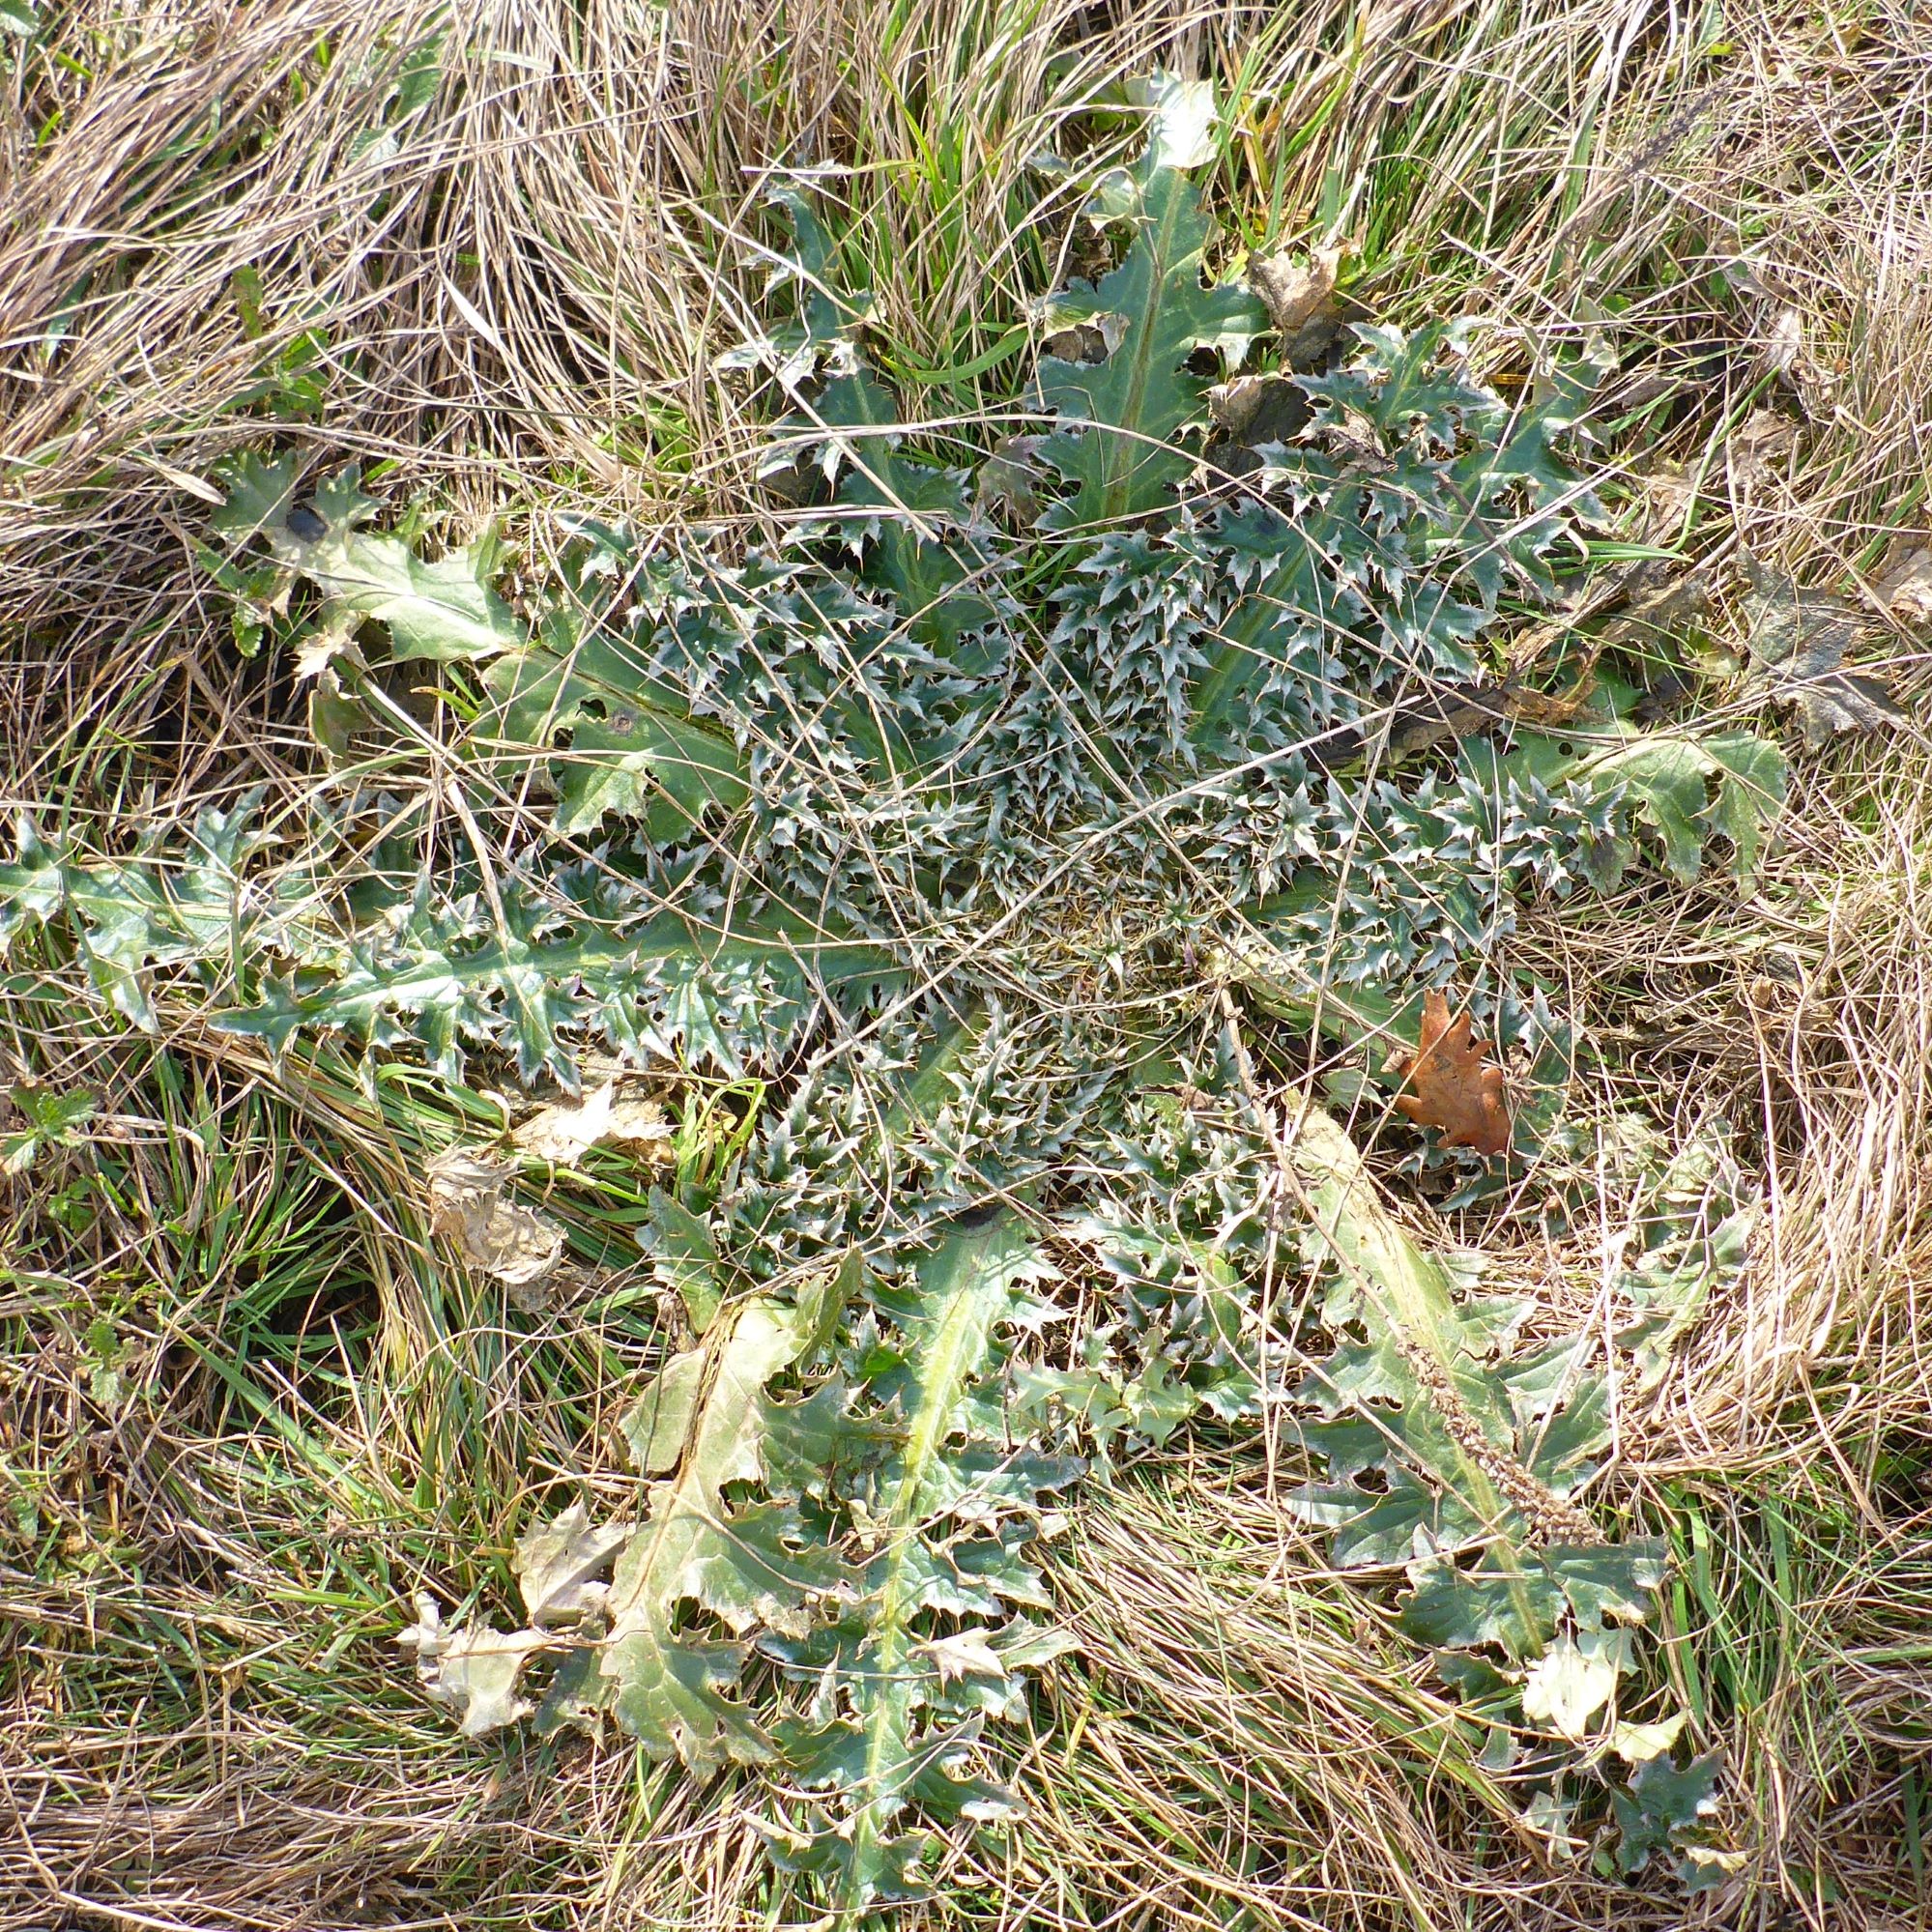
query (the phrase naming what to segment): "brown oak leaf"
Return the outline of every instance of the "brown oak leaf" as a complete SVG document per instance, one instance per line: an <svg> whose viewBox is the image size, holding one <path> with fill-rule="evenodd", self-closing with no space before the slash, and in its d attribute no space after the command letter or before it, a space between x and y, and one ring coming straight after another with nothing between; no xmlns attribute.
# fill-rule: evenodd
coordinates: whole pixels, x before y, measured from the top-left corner
<svg viewBox="0 0 1932 1932"><path fill-rule="evenodd" d="M1426 993L1417 1052L1410 1059L1394 1105L1416 1124L1441 1129L1444 1148L1466 1146L1488 1158L1509 1152L1513 1124L1504 1097L1504 1075L1500 1068L1484 1062L1487 1042L1471 1037L1471 1018L1466 1010L1450 1020L1446 995L1438 990Z"/></svg>

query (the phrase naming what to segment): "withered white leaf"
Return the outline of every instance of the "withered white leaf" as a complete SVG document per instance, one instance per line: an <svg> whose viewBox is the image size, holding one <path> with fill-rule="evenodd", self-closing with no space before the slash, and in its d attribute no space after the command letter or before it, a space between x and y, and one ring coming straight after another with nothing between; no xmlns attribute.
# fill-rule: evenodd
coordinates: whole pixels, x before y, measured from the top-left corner
<svg viewBox="0 0 1932 1932"><path fill-rule="evenodd" d="M1522 1710L1530 1723L1548 1723L1562 1736L1579 1742L1588 1736L1591 1717L1607 1703L1615 1689L1619 1672L1614 1657L1596 1645L1587 1651L1568 1636L1558 1636L1547 1653L1529 1667L1522 1690Z"/></svg>
<svg viewBox="0 0 1932 1932"><path fill-rule="evenodd" d="M1768 366L1781 375L1789 375L1796 365L1803 348L1803 320L1796 308L1784 307L1777 312L1767 332L1764 353Z"/></svg>
<svg viewBox="0 0 1932 1932"><path fill-rule="evenodd" d="M579 1500L547 1524L531 1529L517 1541L512 1566L531 1624L539 1628L573 1622L602 1609L609 1586L598 1579L633 1534L629 1526L591 1527L585 1505Z"/></svg>
<svg viewBox="0 0 1932 1932"><path fill-rule="evenodd" d="M1006 1663L991 1647L984 1629L967 1629L930 1639L919 1646L919 1650L936 1665L942 1683L966 1676L1003 1679L1007 1673Z"/></svg>
<svg viewBox="0 0 1932 1932"><path fill-rule="evenodd" d="M432 1231L452 1241L469 1264L513 1287L531 1283L554 1268L562 1251L563 1231L541 1213L502 1197L509 1168L465 1147L452 1147L430 1161L428 1172Z"/></svg>
<svg viewBox="0 0 1932 1932"><path fill-rule="evenodd" d="M671 1127L659 1103L646 1098L619 1098L619 1081L611 1080L577 1101L545 1106L512 1133L512 1144L530 1157L561 1166L575 1166L590 1147L605 1140L643 1145L648 1160L663 1164L673 1159Z"/></svg>
<svg viewBox="0 0 1932 1932"><path fill-rule="evenodd" d="M338 658L357 669L366 668L355 639L357 620L354 614L344 609L336 609L306 630L298 643L294 670L297 682L319 675Z"/></svg>
<svg viewBox="0 0 1932 1932"><path fill-rule="evenodd" d="M418 1676L429 1698L455 1714L463 1735L475 1737L518 1721L535 1707L517 1691L517 1678L526 1659L549 1641L539 1630L502 1632L488 1626L453 1629L445 1625L436 1600L424 1592L416 1598L418 1624L398 1633L397 1644L416 1653Z"/></svg>
<svg viewBox="0 0 1932 1932"><path fill-rule="evenodd" d="M1670 1750L1688 1720L1688 1713L1679 1712L1668 1718L1655 1723L1619 1722L1613 1727L1611 1742L1613 1750L1628 1763L1636 1764L1658 1757Z"/></svg>

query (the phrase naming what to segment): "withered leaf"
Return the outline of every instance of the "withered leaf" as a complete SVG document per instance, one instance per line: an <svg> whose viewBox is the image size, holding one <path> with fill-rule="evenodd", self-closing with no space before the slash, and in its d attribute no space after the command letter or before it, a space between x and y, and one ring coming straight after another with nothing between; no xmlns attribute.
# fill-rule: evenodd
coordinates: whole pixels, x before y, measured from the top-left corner
<svg viewBox="0 0 1932 1932"><path fill-rule="evenodd" d="M1843 668L1844 656L1860 638L1860 615L1843 599L1828 592L1803 588L1747 556L1742 561L1749 588L1742 603L1749 628L1746 645L1760 678L1773 696L1793 705L1807 743L1815 749L1839 731L1876 732L1908 721L1883 677Z"/></svg>
<svg viewBox="0 0 1932 1932"><path fill-rule="evenodd" d="M1270 444L1286 445L1292 443L1312 418L1312 405L1305 392L1288 378L1273 375L1241 376L1209 391L1210 412L1215 434L1207 458L1212 467L1234 476L1248 475L1262 467L1261 449Z"/></svg>
<svg viewBox="0 0 1932 1932"><path fill-rule="evenodd" d="M1281 253L1257 259L1250 265L1249 279L1281 335L1289 367L1306 370L1314 367L1338 332L1336 280L1343 251L1340 246L1316 250L1308 264L1298 263L1290 254Z"/></svg>
<svg viewBox="0 0 1932 1932"><path fill-rule="evenodd" d="M548 1645L551 1640L535 1629L505 1633L486 1624L453 1629L443 1623L439 1604L425 1592L416 1598L418 1623L397 1634L397 1644L416 1653L419 1679L430 1698L455 1714L464 1736L476 1737L517 1722L534 1708L519 1691L518 1680L526 1659Z"/></svg>
<svg viewBox="0 0 1932 1932"><path fill-rule="evenodd" d="M1038 454L1048 439L1040 435L1015 435L1002 438L984 460L978 473L974 508L979 515L991 517L995 511L1006 516L1016 530L1026 531L1037 521L1041 508L1039 489L1044 475Z"/></svg>
<svg viewBox="0 0 1932 1932"><path fill-rule="evenodd" d="M585 1505L578 1500L545 1525L533 1526L516 1541L513 1567L532 1626L538 1629L596 1617L602 1611L609 1591L600 1576L633 1536L632 1525L591 1527Z"/></svg>
<svg viewBox="0 0 1932 1932"><path fill-rule="evenodd" d="M1932 627L1932 541L1914 543L1907 541L1874 588L1896 620L1915 628Z"/></svg>
<svg viewBox="0 0 1932 1932"><path fill-rule="evenodd" d="M530 1285L554 1270L563 1248L563 1229L535 1211L503 1197L509 1171L506 1166L477 1150L455 1146L432 1159L427 1169L431 1230L450 1240L469 1265L516 1288Z"/></svg>
<svg viewBox="0 0 1932 1932"><path fill-rule="evenodd" d="M1414 1122L1441 1130L1443 1147L1467 1147L1488 1158L1507 1153L1511 1145L1512 1122L1504 1097L1503 1070L1484 1062L1487 1042L1471 1037L1471 1018L1465 1010L1451 1021L1445 994L1432 990L1426 994L1417 1053L1410 1060L1394 1105Z"/></svg>
<svg viewBox="0 0 1932 1932"><path fill-rule="evenodd" d="M511 1140L520 1153L560 1166L576 1167L590 1147L606 1140L639 1145L641 1160L663 1166L674 1160L672 1128L659 1103L647 1098L620 1098L619 1081L613 1079L586 1094L581 1100L545 1106L514 1131Z"/></svg>

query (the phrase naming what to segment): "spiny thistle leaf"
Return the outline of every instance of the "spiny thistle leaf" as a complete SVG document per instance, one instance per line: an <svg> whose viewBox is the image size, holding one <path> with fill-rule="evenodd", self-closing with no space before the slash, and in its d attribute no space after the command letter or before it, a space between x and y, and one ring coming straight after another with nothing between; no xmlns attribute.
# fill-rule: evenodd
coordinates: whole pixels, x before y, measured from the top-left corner
<svg viewBox="0 0 1932 1932"><path fill-rule="evenodd" d="M252 1004L216 1016L224 1030L262 1037L279 1050L299 1031L345 1030L379 1044L413 1035L438 1068L456 1079L471 1048L497 1041L510 1047L526 1082L547 1074L574 1091L577 1065L564 1032L591 1032L641 1060L678 1053L740 1071L745 1044L801 1024L824 987L896 975L891 961L872 947L820 939L775 920L761 932L745 921L727 938L708 934L671 912L645 919L589 871L555 878L545 898L500 893L502 916L479 895L442 907L418 901L401 923L372 926L342 939L311 934L293 973L267 978Z"/></svg>
<svg viewBox="0 0 1932 1932"><path fill-rule="evenodd" d="M1093 528L1171 505L1173 485L1189 474L1194 458L1174 446L1179 435L1205 422L1207 381L1183 366L1201 348L1237 362L1267 319L1256 298L1238 288L1201 286L1203 252L1211 233L1198 192L1176 162L1199 153L1197 143L1175 145L1171 125L1163 118L1140 162L1113 179L1104 215L1132 225L1132 241L1120 265L1092 284L1076 282L1050 300L1043 316L1050 332L1098 326L1108 353L1093 363L1044 354L1039 370L1040 404L1063 424L1040 443L1038 454L1076 489L1071 498L1048 507L1042 527L1054 530Z"/></svg>
<svg viewBox="0 0 1932 1932"><path fill-rule="evenodd" d="M809 458L837 484L836 499L839 530L867 550L870 575L891 591L911 633L950 650L965 629L992 618L995 608L983 592L965 587L992 562L968 532L968 471L910 459L900 452L903 433L898 403L855 359L849 332L867 312L868 303L840 293L834 249L813 204L796 190L779 189L771 197L792 220L810 341L831 351L826 379L810 405L781 422L773 447L796 461Z"/></svg>
<svg viewBox="0 0 1932 1932"><path fill-rule="evenodd" d="M190 963L238 962L265 936L274 943L303 944L293 908L248 886L245 876L250 860L271 843L255 822L256 795L250 794L230 810L205 810L174 850L151 835L126 859L90 858L45 846L29 820L20 821L16 860L0 870L0 943L35 927L62 920L96 988L126 1020L150 1032L158 1024L151 996L153 970Z"/></svg>
<svg viewBox="0 0 1932 1932"><path fill-rule="evenodd" d="M1632 1311L1632 1319L1616 1333L1618 1343L1631 1351L1642 1387L1653 1388L1665 1372L1674 1347L1696 1324L1714 1294L1720 1294L1739 1277L1763 1211L1746 1197L1726 1126L1718 1122L1683 1145L1636 1204L1634 1234L1638 1252L1617 1280L1617 1292Z"/></svg>
<svg viewBox="0 0 1932 1932"><path fill-rule="evenodd" d="M1311 1110L1298 1124L1292 1154L1308 1184L1315 1226L1368 1336L1367 1344L1346 1342L1312 1373L1303 1394L1328 1420L1304 1426L1304 1441L1329 1461L1332 1481L1298 1491L1295 1505L1309 1519L1335 1527L1334 1559L1340 1567L1422 1563L1425 1621L1439 1615L1435 1601L1449 1578L1436 1560L1460 1544L1484 1541L1492 1574L1477 1584L1496 1639L1516 1657L1535 1657L1543 1647L1548 1593L1533 1580L1517 1551L1554 1543L1591 1545L1600 1541L1590 1520L1560 1493L1583 1473L1575 1463L1603 1438L1599 1379L1584 1376L1574 1349L1561 1375L1543 1376L1541 1363L1485 1366L1521 1313L1508 1305L1457 1309L1451 1278L1382 1208L1351 1141L1325 1114ZM1386 1485L1380 1495L1366 1491L1356 1479L1373 1469ZM1564 1432L1545 1426L1558 1415L1582 1418Z"/></svg>
<svg viewBox="0 0 1932 1932"><path fill-rule="evenodd" d="M1005 1441L982 1385L1000 1364L999 1329L1026 1313L1025 1287L1048 1274L1022 1223L1004 1213L978 1226L953 1229L920 1264L909 1286L878 1296L897 1339L879 1354L871 1383L895 1427L893 1447L865 1482L863 1519L876 1552L862 1567L859 1599L847 1620L801 1642L766 1643L792 1677L815 1686L810 1723L786 1734L805 1784L829 1795L835 1819L819 1832L837 1882L830 1895L847 1923L899 1887L917 1848L904 1833L901 1815L914 1803L931 1816L981 1821L1013 1814L1013 1801L965 1769L983 1715L1010 1711L1018 1689L1010 1675L1024 1656L1044 1658L1030 1627L1017 1621L976 1641L925 1635L930 1612L989 1617L997 1603L1041 1601L1038 1576L1019 1557L1043 1493L1071 1482L1080 1466Z"/></svg>
<svg viewBox="0 0 1932 1932"><path fill-rule="evenodd" d="M612 814L649 821L653 803L661 797L675 809L665 827L672 832L699 822L709 809L726 816L740 809L750 795L742 760L724 733L689 717L687 702L653 676L648 663L624 640L585 633L574 618L559 613L533 642L497 659L484 681L494 705L476 724L475 744L490 758L547 750L567 736L568 744L552 763L559 799L554 827L561 835L593 834Z"/></svg>

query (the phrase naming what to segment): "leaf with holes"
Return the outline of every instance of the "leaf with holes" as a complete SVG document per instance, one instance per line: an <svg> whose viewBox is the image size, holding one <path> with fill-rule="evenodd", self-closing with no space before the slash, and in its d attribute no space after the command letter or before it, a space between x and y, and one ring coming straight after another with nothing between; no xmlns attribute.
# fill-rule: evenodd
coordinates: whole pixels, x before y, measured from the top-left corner
<svg viewBox="0 0 1932 1932"><path fill-rule="evenodd" d="M488 536L431 562L418 557L401 537L365 529L378 505L360 489L360 472L352 466L320 482L306 500L296 497L298 458L292 451L273 460L244 454L226 472L227 498L213 519L213 528L238 549L259 537L282 567L310 581L332 608L386 625L395 659L440 662L491 657L516 649L524 642L523 628L491 585L497 569L496 546Z"/></svg>
<svg viewBox="0 0 1932 1932"><path fill-rule="evenodd" d="M1172 505L1174 484L1189 475L1194 460L1175 441L1206 421L1208 382L1184 366L1198 350L1237 362L1267 319L1257 301L1243 289L1201 285L1203 253L1210 232L1200 197L1179 164L1201 150L1177 130L1193 102L1183 83L1174 83L1158 115L1148 149L1134 169L1122 172L1107 213L1130 224L1133 236L1122 263L1094 283L1075 282L1049 300L1043 316L1049 332L1105 322L1106 355L1094 363L1043 355L1038 377L1041 405L1060 418L1060 427L1041 441L1038 455L1074 488L1072 496L1050 506L1041 521L1047 529L1093 528Z"/></svg>

